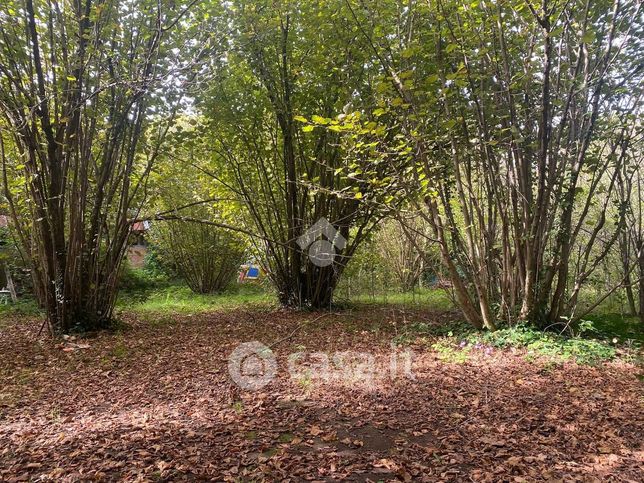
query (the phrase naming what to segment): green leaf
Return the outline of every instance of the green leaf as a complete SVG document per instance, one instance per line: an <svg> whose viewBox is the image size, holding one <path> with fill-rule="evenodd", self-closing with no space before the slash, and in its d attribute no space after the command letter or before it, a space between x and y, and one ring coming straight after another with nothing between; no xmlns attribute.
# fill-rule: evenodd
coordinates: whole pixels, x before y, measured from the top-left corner
<svg viewBox="0 0 644 483"><path fill-rule="evenodd" d="M326 118L322 117L318 115L313 115L312 118L312 122L314 122L318 124L322 124L325 125L330 123L330 120Z"/></svg>
<svg viewBox="0 0 644 483"><path fill-rule="evenodd" d="M592 43L595 39L595 32L592 30L587 30L582 37L582 42L588 44Z"/></svg>
<svg viewBox="0 0 644 483"><path fill-rule="evenodd" d="M415 51L416 50L412 47L411 47L404 49L401 53L402 57L405 58L409 58L413 56Z"/></svg>

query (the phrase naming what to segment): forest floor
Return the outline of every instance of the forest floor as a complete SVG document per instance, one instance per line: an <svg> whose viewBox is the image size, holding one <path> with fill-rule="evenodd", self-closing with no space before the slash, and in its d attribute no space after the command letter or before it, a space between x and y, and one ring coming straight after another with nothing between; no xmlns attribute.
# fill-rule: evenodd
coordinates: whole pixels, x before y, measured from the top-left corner
<svg viewBox="0 0 644 483"><path fill-rule="evenodd" d="M634 364L623 358L590 366L533 356L519 348L498 348L481 344L452 344L448 339L401 337L412 324L439 325L456 318L453 312L374 307L325 314L239 309L197 314L164 315L125 313L119 331L60 341L37 335L39 324L18 318L0 326L0 481L182 481L208 480L249 481L304 480L327 481L644 481L642 384ZM229 375L229 355L241 342L259 341L271 348L277 359L277 377L258 391L239 388ZM322 378L318 369L326 354L331 370ZM411 367L406 367L407 351L412 350ZM406 342L393 347L392 340Z"/></svg>

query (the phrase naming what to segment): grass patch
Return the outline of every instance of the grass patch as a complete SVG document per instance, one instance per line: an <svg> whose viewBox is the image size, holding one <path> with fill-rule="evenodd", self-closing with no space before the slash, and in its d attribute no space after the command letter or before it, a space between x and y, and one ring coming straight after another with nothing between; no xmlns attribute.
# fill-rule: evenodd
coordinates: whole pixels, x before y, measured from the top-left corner
<svg viewBox="0 0 644 483"><path fill-rule="evenodd" d="M284 433L280 434L278 439L280 443L289 443L295 439L295 436L291 433Z"/></svg>
<svg viewBox="0 0 644 483"><path fill-rule="evenodd" d="M112 349L110 353L112 357L119 360L123 360L126 359L129 353L129 349L128 348L123 341L119 341Z"/></svg>
<svg viewBox="0 0 644 483"><path fill-rule="evenodd" d="M10 316L27 317L40 317L44 315L43 311L39 307L35 299L28 297L18 298L18 301L14 303L10 302L6 304L0 304L0 327L4 321L9 319Z"/></svg>
<svg viewBox="0 0 644 483"><path fill-rule="evenodd" d="M235 286L220 294L195 294L186 286L173 285L168 287L152 291L143 301L126 293L118 300L117 307L121 309L136 313L175 314L197 314L216 310L255 307L269 307L274 305L274 296L260 286L250 285Z"/></svg>

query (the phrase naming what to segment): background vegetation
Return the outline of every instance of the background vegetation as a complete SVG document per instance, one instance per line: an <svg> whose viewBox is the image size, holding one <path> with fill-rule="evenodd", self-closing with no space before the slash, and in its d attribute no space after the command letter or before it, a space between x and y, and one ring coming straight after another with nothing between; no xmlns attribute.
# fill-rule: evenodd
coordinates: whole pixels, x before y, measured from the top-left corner
<svg viewBox="0 0 644 483"><path fill-rule="evenodd" d="M185 284L198 293L227 291L242 261L259 263L278 305L300 308L326 308L356 300L419 301L432 299L437 286L474 328L492 330L522 326L571 334L600 311L644 319L644 262L642 210L642 40L641 3L629 0L532 4L522 1L417 3L337 1L229 2L55 2L48 4L10 0L1 9L0 84L3 197L0 208L10 220L1 259L15 277L21 295L32 296L42 308L52 334L110 326L119 290L153 294ZM297 242L319 219L327 219L347 243L337 245L335 262L321 268ZM134 226L145 220L153 224L146 236L154 263L138 273L123 264Z"/></svg>

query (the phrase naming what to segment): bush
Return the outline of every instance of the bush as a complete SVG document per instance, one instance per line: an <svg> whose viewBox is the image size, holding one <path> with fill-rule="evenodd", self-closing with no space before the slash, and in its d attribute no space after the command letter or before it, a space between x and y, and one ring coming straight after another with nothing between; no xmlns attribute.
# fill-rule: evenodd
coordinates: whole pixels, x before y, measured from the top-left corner
<svg viewBox="0 0 644 483"><path fill-rule="evenodd" d="M168 276L163 273L153 272L143 269L138 269L132 268L130 264L125 262L122 268L118 285L119 290L128 293L145 293L168 285L169 281Z"/></svg>
<svg viewBox="0 0 644 483"><path fill-rule="evenodd" d="M221 292L233 281L237 274L246 249L245 239L234 233L211 225L174 220L161 223L154 227L152 231L152 237L159 255L167 264L171 263L193 292L203 294Z"/></svg>
<svg viewBox="0 0 644 483"><path fill-rule="evenodd" d="M607 342L595 339L586 339L579 336L569 337L539 330L525 325L519 325L513 327L501 329L494 332L475 334L467 338L471 342L482 342L498 348L514 347L527 349L529 355L544 356L562 361L572 360L580 364L594 364L615 358L617 350Z"/></svg>
<svg viewBox="0 0 644 483"><path fill-rule="evenodd" d="M612 340L604 340L589 337L597 333L591 323L587 321L580 325L577 336L567 336L542 330L526 325L519 325L500 329L493 332L477 331L464 322L455 321L447 324L410 323L404 332L395 337L393 342L397 344L408 344L414 342L423 342L429 344L442 360L449 362L464 362L471 348L486 349L495 349L516 348L526 350L528 357L543 357L557 362L572 361L582 364L591 365L614 359L618 353L618 349ZM629 347L619 351L628 359L633 349L637 350L638 346L634 341Z"/></svg>
<svg viewBox="0 0 644 483"><path fill-rule="evenodd" d="M151 243L147 245L147 251L144 258L144 264L143 268L150 276L162 276L166 277L170 280L178 278L180 276L176 268L171 261L164 258L159 247Z"/></svg>

